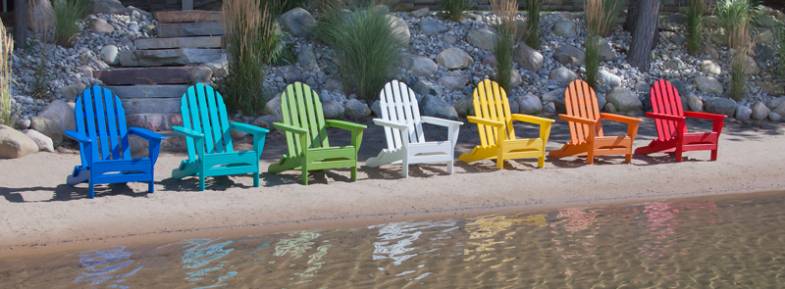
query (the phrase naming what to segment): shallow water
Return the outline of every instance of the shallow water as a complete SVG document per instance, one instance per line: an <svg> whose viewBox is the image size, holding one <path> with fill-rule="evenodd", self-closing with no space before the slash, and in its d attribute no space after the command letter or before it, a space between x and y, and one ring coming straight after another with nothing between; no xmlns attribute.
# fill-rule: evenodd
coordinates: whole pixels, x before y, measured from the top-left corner
<svg viewBox="0 0 785 289"><path fill-rule="evenodd" d="M164 245L133 248L118 247L53 256L44 262L6 264L0 260L0 288L785 288L785 193L757 197L743 196L731 198L686 200L594 209L566 208L541 214L492 215L466 219L392 223L347 230L309 231L234 239L193 239Z"/></svg>

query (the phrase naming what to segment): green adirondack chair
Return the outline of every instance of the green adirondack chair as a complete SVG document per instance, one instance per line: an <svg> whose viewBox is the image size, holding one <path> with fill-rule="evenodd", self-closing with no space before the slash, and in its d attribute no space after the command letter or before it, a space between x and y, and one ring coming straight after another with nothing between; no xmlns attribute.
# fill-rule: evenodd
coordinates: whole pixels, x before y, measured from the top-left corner
<svg viewBox="0 0 785 289"><path fill-rule="evenodd" d="M284 131L287 143L288 150L280 162L271 166L269 171L274 174L284 171L299 168L302 172L302 182L307 186L309 178L308 172L319 170L343 168L351 168L351 177L353 181L357 179L357 156L362 140L362 136L365 125L340 120L324 119L322 107L318 94L307 85L300 82L296 82L287 86L281 97L281 110L283 121L274 123L274 128ZM326 128L334 128L351 131L351 145L339 147L331 146L328 139Z"/></svg>
<svg viewBox="0 0 785 289"><path fill-rule="evenodd" d="M259 160L262 154L267 133L267 129L244 123L229 121L223 98L220 93L210 86L202 83L197 83L187 89L186 93L181 97L181 112L184 126L176 126L172 129L177 133L185 136L188 155L188 159L182 161L179 167L172 172L172 178L179 179L189 176L199 176L199 190L205 190L205 177L252 174L254 187L259 187ZM231 130L237 130L253 135L253 150L245 151L234 151Z"/></svg>

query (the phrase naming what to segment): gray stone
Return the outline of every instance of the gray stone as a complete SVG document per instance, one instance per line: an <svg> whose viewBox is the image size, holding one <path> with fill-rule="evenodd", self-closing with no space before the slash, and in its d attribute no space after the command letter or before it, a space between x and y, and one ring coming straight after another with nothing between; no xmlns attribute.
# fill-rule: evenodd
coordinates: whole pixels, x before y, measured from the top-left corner
<svg viewBox="0 0 785 289"><path fill-rule="evenodd" d="M738 105L736 109L735 116L736 119L742 121L747 121L751 119L752 111L752 109L744 105Z"/></svg>
<svg viewBox="0 0 785 289"><path fill-rule="evenodd" d="M451 119L458 119L458 114L454 107L443 100L439 96L429 95L424 97L422 105L423 112L422 110L423 115Z"/></svg>
<svg viewBox="0 0 785 289"><path fill-rule="evenodd" d="M374 115L378 117L380 117L382 116L381 112L380 101L378 100L376 100L372 103L371 108L371 109Z"/></svg>
<svg viewBox="0 0 785 289"><path fill-rule="evenodd" d="M31 122L30 118L25 118L20 118L16 119L14 127L17 129L21 130L25 130L29 128L31 124Z"/></svg>
<svg viewBox="0 0 785 289"><path fill-rule="evenodd" d="M209 21L207 22L179 23L159 23L157 27L158 33L158 37L182 37L205 36L211 36L224 35L225 31L222 23L215 21Z"/></svg>
<svg viewBox="0 0 785 289"><path fill-rule="evenodd" d="M700 91L711 94L720 95L725 91L722 85L716 78L712 77L703 76L699 76L694 79L695 84Z"/></svg>
<svg viewBox="0 0 785 289"><path fill-rule="evenodd" d="M472 95L464 95L459 98L453 102L453 107L458 114L459 116L464 117L471 114L473 111L473 100L471 96Z"/></svg>
<svg viewBox="0 0 785 289"><path fill-rule="evenodd" d="M610 92L607 97L607 101L612 104L616 109L616 111L626 113L637 113L642 111L643 105L641 101L633 91L629 89L621 87L617 87Z"/></svg>
<svg viewBox="0 0 785 289"><path fill-rule="evenodd" d="M438 65L434 61L427 57L419 56L415 56L412 60L411 67L411 71L414 75L419 76L426 77L431 76L436 73L438 69Z"/></svg>
<svg viewBox="0 0 785 289"><path fill-rule="evenodd" d="M62 124L53 119L36 116L31 118L31 124L30 128L38 131L44 134L52 139L55 146L59 146L63 142L64 132L65 131L62 126Z"/></svg>
<svg viewBox="0 0 785 289"><path fill-rule="evenodd" d="M420 21L420 29L424 34L429 35L434 35L442 33L448 31L449 27L438 20L431 18L426 18Z"/></svg>
<svg viewBox="0 0 785 289"><path fill-rule="evenodd" d="M785 115L785 101L778 101L780 102L776 105L772 111L782 116ZM781 96L779 99L783 99Z"/></svg>
<svg viewBox="0 0 785 289"><path fill-rule="evenodd" d="M371 110L366 103L355 98L353 98L348 100L345 104L345 114L349 119L358 120L366 117L371 115L372 111Z"/></svg>
<svg viewBox="0 0 785 289"><path fill-rule="evenodd" d="M727 98L719 97L708 99L705 103L705 111L713 113L723 114L729 117L733 117L735 113L737 105L735 101L731 99Z"/></svg>
<svg viewBox="0 0 785 289"><path fill-rule="evenodd" d="M604 38L598 38L597 41L598 46L601 59L604 61L610 61L618 57L618 55L611 45L611 44L608 39Z"/></svg>
<svg viewBox="0 0 785 289"><path fill-rule="evenodd" d="M745 56L744 57L745 65L745 69L744 70L746 74L751 75L755 75L760 73L760 69L757 63L754 58L748 55L747 55Z"/></svg>
<svg viewBox="0 0 785 289"><path fill-rule="evenodd" d="M758 101L759 102L755 102L752 106L751 118L754 120L763 120L767 118L769 113L770 113L770 109L762 102Z"/></svg>
<svg viewBox="0 0 785 289"><path fill-rule="evenodd" d="M310 46L304 46L299 50L298 57L298 65L302 68L312 73L320 70L317 60L316 56L312 47Z"/></svg>
<svg viewBox="0 0 785 289"><path fill-rule="evenodd" d="M401 18L396 16L390 15L386 15L388 21L394 35L403 45L409 45L411 41L411 33L407 23Z"/></svg>
<svg viewBox="0 0 785 289"><path fill-rule="evenodd" d="M690 95L689 97L688 95L688 107L690 111L701 112L703 111L703 107L704 105L703 100L699 97L694 95Z"/></svg>
<svg viewBox="0 0 785 289"><path fill-rule="evenodd" d="M85 85L82 83L75 83L60 88L57 92L58 96L64 99L74 99L77 95L81 94L84 89L85 89Z"/></svg>
<svg viewBox="0 0 785 289"><path fill-rule="evenodd" d="M701 69L702 72L707 75L717 77L715 76L719 76L722 72L722 69L720 65L711 60L703 60L700 65Z"/></svg>
<svg viewBox="0 0 785 289"><path fill-rule="evenodd" d="M543 109L543 113L547 114L552 115L557 113L557 111L555 103L551 102L544 104Z"/></svg>
<svg viewBox="0 0 785 289"><path fill-rule="evenodd" d="M223 39L221 36L200 36L196 37L183 37L161 38L140 38L134 40L134 47L137 49L162 49L185 48L221 48Z"/></svg>
<svg viewBox="0 0 785 289"><path fill-rule="evenodd" d="M519 70L514 69L511 71L511 75L510 84L512 88L515 88L519 86L523 83L523 81L522 77L518 71Z"/></svg>
<svg viewBox="0 0 785 289"><path fill-rule="evenodd" d="M551 71L549 75L549 79L555 82L560 86L564 86L568 84L573 80L577 79L577 75L574 72L563 66L555 69Z"/></svg>
<svg viewBox="0 0 785 289"><path fill-rule="evenodd" d="M782 116L779 114L775 112L770 112L768 116L769 120L773 122L778 122L782 120Z"/></svg>
<svg viewBox="0 0 785 289"><path fill-rule="evenodd" d="M292 35L301 37L309 35L311 31L317 24L315 18L305 9L298 7L286 12L279 17L279 22L283 30L290 33Z"/></svg>
<svg viewBox="0 0 785 289"><path fill-rule="evenodd" d="M93 0L91 7L92 14L124 14L129 10L118 0Z"/></svg>
<svg viewBox="0 0 785 289"><path fill-rule="evenodd" d="M181 48L183 49L139 50L135 51L137 64L139 66L160 66L183 65L187 65L211 63L221 61L221 59L225 57L224 51L219 49ZM121 58L121 65L126 66L126 64L122 62L125 59Z"/></svg>
<svg viewBox="0 0 785 289"><path fill-rule="evenodd" d="M564 88L554 90L550 91L544 94L542 98L542 102L546 104L551 103L554 105L554 112L565 112L564 92ZM547 109L547 104L546 107Z"/></svg>
<svg viewBox="0 0 785 289"><path fill-rule="evenodd" d="M575 37L577 33L575 23L567 19L563 19L553 24L552 31L555 35L570 38Z"/></svg>
<svg viewBox="0 0 785 289"><path fill-rule="evenodd" d="M272 115L276 116L280 118L282 114L281 111L281 103L280 94L277 95L266 102L263 111L265 114Z"/></svg>
<svg viewBox="0 0 785 289"><path fill-rule="evenodd" d="M344 114L345 110L343 105L341 103L334 101L327 101L322 103L323 110L324 116L325 118L338 119L342 118Z"/></svg>
<svg viewBox="0 0 785 289"><path fill-rule="evenodd" d="M62 143L63 135L65 130L75 130L74 115L74 106L61 100L56 100L49 104L38 116L31 118L31 123L30 127L44 134L51 138L56 146Z"/></svg>
<svg viewBox="0 0 785 289"><path fill-rule="evenodd" d="M52 139L45 135L33 129L29 129L24 131L25 135L36 143L39 151L54 152L54 145Z"/></svg>
<svg viewBox="0 0 785 289"><path fill-rule="evenodd" d="M585 59L585 55L584 51L574 46L565 44L559 47L554 54L554 58L561 63L565 65L579 65L584 63Z"/></svg>
<svg viewBox="0 0 785 289"><path fill-rule="evenodd" d="M428 7L424 7L413 11L411 12L412 16L417 17L422 17L427 16L430 12L429 8Z"/></svg>
<svg viewBox="0 0 785 289"><path fill-rule="evenodd" d="M6 125L0 125L0 159L10 159L19 158L38 151L39 149L38 145L31 139L24 134Z"/></svg>
<svg viewBox="0 0 785 289"><path fill-rule="evenodd" d="M520 113L527 114L539 114L542 112L543 108L542 102L539 97L538 97L530 93L520 97L515 98L519 108Z"/></svg>
<svg viewBox="0 0 785 289"><path fill-rule="evenodd" d="M600 83L606 91L617 87L621 85L621 83L622 79L618 76L610 72L603 68L602 67L599 71L599 81Z"/></svg>
<svg viewBox="0 0 785 289"><path fill-rule="evenodd" d="M514 58L519 65L528 70L535 72L539 71L544 65L544 56L538 51L533 49L522 43L516 48Z"/></svg>
<svg viewBox="0 0 785 289"><path fill-rule="evenodd" d="M417 93L418 97L423 97L426 95L442 95L442 88L438 85L428 80L424 79L419 79L415 84L413 88L416 93Z"/></svg>
<svg viewBox="0 0 785 289"><path fill-rule="evenodd" d="M460 48L452 47L444 50L438 54L437 59L437 63L449 69L461 69L469 67L473 62L473 60L471 56Z"/></svg>
<svg viewBox="0 0 785 289"><path fill-rule="evenodd" d="M468 76L464 73L460 71L453 71L455 72L448 73L442 76L438 81L440 85L448 90L460 90L466 87L469 80Z"/></svg>
<svg viewBox="0 0 785 289"><path fill-rule="evenodd" d="M101 60L108 64L113 64L117 63L117 59L119 52L119 50L117 46L113 45L109 44L111 45L106 45L101 48L100 54Z"/></svg>
<svg viewBox="0 0 785 289"><path fill-rule="evenodd" d="M480 48L486 50L492 50L495 46L497 40L497 36L496 32L486 28L472 29L467 35L467 42L468 42L475 47Z"/></svg>
<svg viewBox="0 0 785 289"><path fill-rule="evenodd" d="M114 27L105 20L101 18L96 18L91 24L91 30L98 33L110 33L114 32Z"/></svg>

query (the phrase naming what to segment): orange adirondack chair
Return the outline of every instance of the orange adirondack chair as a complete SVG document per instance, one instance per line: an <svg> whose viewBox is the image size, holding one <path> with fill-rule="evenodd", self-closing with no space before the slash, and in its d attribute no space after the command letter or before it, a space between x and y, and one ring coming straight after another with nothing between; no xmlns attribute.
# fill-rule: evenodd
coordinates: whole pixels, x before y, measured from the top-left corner
<svg viewBox="0 0 785 289"><path fill-rule="evenodd" d="M632 147L641 119L608 113L600 113L597 98L595 92L584 80L574 80L565 91L565 98L566 114L560 114L560 119L568 122L571 140L560 149L549 153L549 157L557 159L574 155L587 155L587 164L593 164L595 156L624 155L628 164L632 158ZM602 124L603 120L619 122L627 124L627 134L620 136L604 136Z"/></svg>
<svg viewBox="0 0 785 289"><path fill-rule="evenodd" d="M635 150L635 154L644 155L659 152L673 153L677 162L682 161L682 153L688 151L711 150L711 160L717 160L718 141L724 124L725 115L699 112L684 112L682 102L677 89L668 80L658 80L651 86L650 96L653 112L646 113L647 117L654 118L659 138L653 140L649 145ZM711 132L687 132L686 118L696 118L713 121L713 127Z"/></svg>

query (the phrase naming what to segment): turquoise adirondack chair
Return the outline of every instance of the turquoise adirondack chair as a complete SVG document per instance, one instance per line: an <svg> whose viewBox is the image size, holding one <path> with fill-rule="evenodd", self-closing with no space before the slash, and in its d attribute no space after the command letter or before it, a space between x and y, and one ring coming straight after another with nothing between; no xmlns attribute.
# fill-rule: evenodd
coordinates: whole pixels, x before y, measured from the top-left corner
<svg viewBox="0 0 785 289"><path fill-rule="evenodd" d="M110 89L97 85L84 90L81 96L76 97L75 114L76 131L66 131L65 135L79 142L81 161L81 165L76 166L66 181L68 185L74 185L79 183L88 182L88 198L95 198L94 185L99 184L105 184L135 182L146 182L150 193L154 192L154 168L159 152L160 144L163 138L160 134L141 128L127 128L125 114L121 101ZM128 135L136 135L148 141L148 157L132 158L128 139Z"/></svg>
<svg viewBox="0 0 785 289"><path fill-rule="evenodd" d="M268 129L263 128L244 123L229 121L227 111L221 94L209 85L198 83L187 89L186 93L181 97L181 110L183 125L172 127L175 132L185 137L188 154L188 159L182 161L179 167L172 172L172 178L179 179L189 176L199 176L199 190L205 190L205 177L252 174L254 187L259 187L259 160L262 154ZM235 151L231 135L231 130L241 131L253 135L253 150Z"/></svg>

